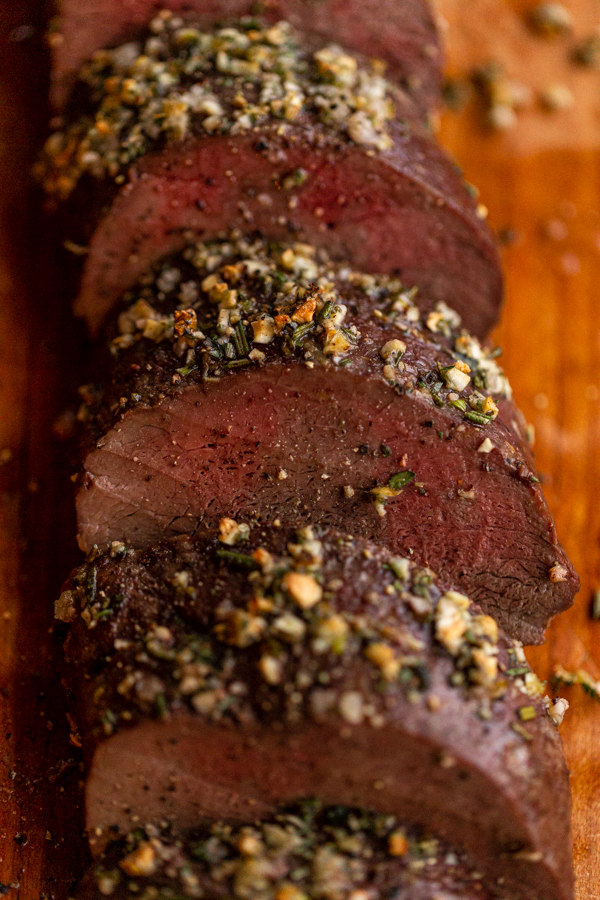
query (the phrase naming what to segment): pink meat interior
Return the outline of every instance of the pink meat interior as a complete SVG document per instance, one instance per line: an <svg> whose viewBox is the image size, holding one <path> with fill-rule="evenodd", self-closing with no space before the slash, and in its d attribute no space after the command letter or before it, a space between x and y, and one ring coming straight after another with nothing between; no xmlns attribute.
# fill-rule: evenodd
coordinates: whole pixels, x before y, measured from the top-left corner
<svg viewBox="0 0 600 900"><path fill-rule="evenodd" d="M498 616L504 625L508 615L524 623L525 638L538 639L542 625L566 600L560 590L571 590L567 584L552 584L547 573L562 552L557 545L553 526L537 487L522 482L504 463L500 448L485 456L476 452L484 437L482 430L456 431L456 420L424 401L395 394L383 381L332 368L326 370L295 365L251 369L213 384L186 388L151 408L130 410L85 459L87 477L78 497L81 548L87 551L95 544L105 548L113 540L124 540L143 548L164 536L194 532L200 522L215 523L224 515L241 521L320 523L377 541L434 569ZM415 473L415 481L387 503L384 518L375 509L371 488L387 484L391 476L406 469Z"/></svg>
<svg viewBox="0 0 600 900"><path fill-rule="evenodd" d="M278 240L305 239L363 272L400 273L406 285L420 285L423 304L433 306L439 299L450 303L461 315L466 328L482 336L494 322L501 297L501 277L493 245L453 167L429 139L403 136L390 153L369 155L363 147L306 143L304 130L283 141L269 131L236 136L204 138L142 160L138 175L116 198L91 239L76 310L96 329L117 299L158 259L184 245L190 230L206 239L236 226L244 231L259 229L267 237ZM293 191L272 189L298 168L308 173L305 183Z"/></svg>
<svg viewBox="0 0 600 900"><path fill-rule="evenodd" d="M134 823L166 819L188 828L207 816L249 822L273 813L278 805L306 796L318 796L323 802L344 804L399 815L469 849L485 871L503 875L507 884L517 884L519 898L564 897L556 875L564 863L547 850L537 865L512 862L507 865L506 858L513 850L531 846L532 832L503 785L495 786L486 773L485 746L479 770L459 763L451 768L440 766L440 744L387 726L374 732L370 727L347 729L315 724L290 735L288 728L241 734L238 729L212 727L181 715L166 723L147 722L106 741L96 753L87 787L88 828L101 847L101 836L114 825L128 831ZM507 746L495 748L510 755L519 741L509 741ZM451 733L442 744L446 749L453 744ZM535 836L543 847L546 836Z"/></svg>

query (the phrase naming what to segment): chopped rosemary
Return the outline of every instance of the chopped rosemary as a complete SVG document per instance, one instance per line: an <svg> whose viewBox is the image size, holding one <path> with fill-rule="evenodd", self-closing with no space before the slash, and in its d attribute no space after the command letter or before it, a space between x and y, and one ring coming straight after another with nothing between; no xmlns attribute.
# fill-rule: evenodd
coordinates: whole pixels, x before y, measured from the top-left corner
<svg viewBox="0 0 600 900"><path fill-rule="evenodd" d="M168 708L166 698L164 693L161 692L156 695L155 700L155 705L158 716L162 719L166 719L168 715Z"/></svg>
<svg viewBox="0 0 600 900"><path fill-rule="evenodd" d="M176 372L182 377L186 377L198 367L194 366L187 366L180 368L176 369Z"/></svg>
<svg viewBox="0 0 600 900"><path fill-rule="evenodd" d="M466 412L465 413L465 418L474 423L478 425L484 426L489 424L491 420L489 417L481 413L471 410Z"/></svg>
<svg viewBox="0 0 600 900"><path fill-rule="evenodd" d="M387 569L393 572L394 575L404 583L408 579L410 570L408 560L401 558L390 558L386 564L385 562L383 568Z"/></svg>
<svg viewBox="0 0 600 900"><path fill-rule="evenodd" d="M224 364L225 369L233 369L242 367L247 366L252 364L251 360L246 358L247 359L242 359L232 360Z"/></svg>
<svg viewBox="0 0 600 900"><path fill-rule="evenodd" d="M92 566L89 571L87 582L87 606L93 606L96 598L97 588L97 566Z"/></svg>
<svg viewBox="0 0 600 900"><path fill-rule="evenodd" d="M355 345L357 342L357 334L350 328L342 326L340 330L348 340L351 344Z"/></svg>
<svg viewBox="0 0 600 900"><path fill-rule="evenodd" d="M240 320L235 327L233 338L236 351L239 356L247 356L250 351L245 329L243 324Z"/></svg>
<svg viewBox="0 0 600 900"><path fill-rule="evenodd" d="M570 686L579 685L591 697L600 701L600 682L596 682L588 673L580 669L574 672L570 672L566 670L561 666L556 666L552 678L554 683Z"/></svg>
<svg viewBox="0 0 600 900"><path fill-rule="evenodd" d="M251 556L234 551L228 550L224 548L218 548L216 552L218 557L248 568L257 568L257 564Z"/></svg>
<svg viewBox="0 0 600 900"><path fill-rule="evenodd" d="M207 342L208 345L207 348L208 353L212 358L220 360L223 357L224 353L220 345L209 339Z"/></svg>
<svg viewBox="0 0 600 900"><path fill-rule="evenodd" d="M310 322L303 325L298 326L294 331L291 337L292 342L294 346L297 346L310 332L314 330L315 325L314 322Z"/></svg>
<svg viewBox="0 0 600 900"><path fill-rule="evenodd" d="M390 478L388 482L389 487L394 490L398 490L406 486L412 482L416 476L415 473L407 470L408 471L397 473Z"/></svg>
<svg viewBox="0 0 600 900"><path fill-rule="evenodd" d="M528 732L520 723L516 722L511 722L511 728L518 734L528 742L531 742L533 739L533 735Z"/></svg>
<svg viewBox="0 0 600 900"><path fill-rule="evenodd" d="M98 611L93 612L93 618L96 620L100 620L106 618L111 615L112 615L113 611L110 607L105 609L102 609Z"/></svg>
<svg viewBox="0 0 600 900"><path fill-rule="evenodd" d="M324 304L321 310L317 315L317 321L321 322L328 318L331 314L333 307L333 301L329 300L324 303Z"/></svg>

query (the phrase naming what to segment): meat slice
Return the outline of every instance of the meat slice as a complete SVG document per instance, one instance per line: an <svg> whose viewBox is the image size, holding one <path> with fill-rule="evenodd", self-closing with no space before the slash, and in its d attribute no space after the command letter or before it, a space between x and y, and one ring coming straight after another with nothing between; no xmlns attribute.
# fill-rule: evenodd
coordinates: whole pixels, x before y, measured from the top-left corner
<svg viewBox="0 0 600 900"><path fill-rule="evenodd" d="M112 0L59 0L58 13L51 31L54 64L52 94L55 106L62 107L75 83L79 69L97 50L135 40L157 13L168 11L203 28L210 28L216 23L234 22L249 13L256 20L257 6L261 19L271 24L284 20L289 21L309 40L321 42L333 41L370 57L379 57L388 64L388 76L409 90L424 111L430 109L439 102L442 54L432 11L425 0L329 0L309 4L304 0L271 0L258 4L242 0Z"/></svg>
<svg viewBox="0 0 600 900"><path fill-rule="evenodd" d="M430 305L442 299L458 310L471 330L482 336L495 323L502 296L501 272L493 239L456 168L422 127L414 124L414 109L403 93L382 78L373 64L331 46L311 53L298 47L293 31L283 26L265 31L229 28L210 35L171 26L147 41L142 56L123 48L100 54L82 76L81 91L88 94L86 112L50 137L38 172L51 197L64 200L65 232L72 244L89 243L88 250L75 258L84 264L77 310L95 330L117 298L156 260L184 245L191 230L205 239L232 228L259 230L269 239L302 239L326 248L334 256L366 271L401 274L407 283L419 285Z"/></svg>
<svg viewBox="0 0 600 900"><path fill-rule="evenodd" d="M369 543L355 540L335 531L266 529L227 519L220 522L219 541L207 535L169 540L144 551L133 551L116 541L106 555L93 554L73 576L57 603L57 616L72 622L67 648L66 685L75 697L87 767L86 817L93 848L100 851L106 839L139 823L166 820L176 829L192 828L201 820L250 821L272 816L281 805L307 798L373 810L424 828L470 854L489 885L502 878L503 895L526 900L572 898L568 777L558 732L545 707L559 719L565 702L541 701L544 688L525 664L522 650L499 633L495 621L426 571Z"/></svg>
<svg viewBox="0 0 600 900"><path fill-rule="evenodd" d="M123 539L140 548L172 534L194 533L199 524L230 515L263 522L326 523L382 543L436 569L490 612L509 633L528 643L540 642L549 619L571 604L578 580L557 539L527 444L523 419L511 401L509 384L491 355L460 327L457 315L444 306L421 319L414 292L405 290L399 281L338 270L305 245L278 246L236 240L198 245L166 263L129 296L113 332L103 395L91 391L80 417L88 420L81 485L77 497L80 546L86 551Z"/></svg>
<svg viewBox="0 0 600 900"><path fill-rule="evenodd" d="M469 858L426 833L420 833L389 816L383 816L342 806L326 807L313 800L279 811L273 818L234 828L222 822L177 834L167 827L147 825L112 843L86 874L75 895L75 900L102 900L107 896L120 900L142 896L188 897L215 900L226 897L245 898L256 896L281 900L308 900L314 898L337 900L346 897L391 897L402 900L495 900L503 894L486 889Z"/></svg>

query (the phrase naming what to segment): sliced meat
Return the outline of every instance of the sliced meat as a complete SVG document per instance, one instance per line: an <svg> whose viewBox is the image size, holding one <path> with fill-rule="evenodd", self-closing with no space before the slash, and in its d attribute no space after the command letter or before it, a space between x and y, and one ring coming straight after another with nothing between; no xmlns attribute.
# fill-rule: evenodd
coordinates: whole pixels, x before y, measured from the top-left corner
<svg viewBox="0 0 600 900"><path fill-rule="evenodd" d="M75 83L79 69L97 50L137 39L152 18L165 9L206 29L217 23L232 22L250 13L255 20L257 9L264 21L273 24L281 20L289 21L310 40L321 42L333 41L370 57L378 57L387 63L389 77L409 89L423 110L429 110L439 102L442 55L433 15L428 3L421 0L332 0L310 4L303 0L271 0L258 4L242 0L112 0L58 0L58 13L51 32L54 62L52 95L55 106L62 107Z"/></svg>
<svg viewBox="0 0 600 900"><path fill-rule="evenodd" d="M154 261L184 245L190 230L206 239L230 228L257 229L270 239L305 239L328 249L332 255L366 271L401 274L406 283L419 285L430 305L441 299L457 309L470 329L481 336L495 323L502 296L502 280L495 244L454 164L444 155L427 131L399 120L414 117L404 94L386 82L369 63L330 46L312 54L297 48L292 31L283 28L248 33L239 27L189 39L187 30L175 28L147 41L144 55L132 58L122 49L100 55L85 75L89 112L49 138L39 175L51 196L64 199L65 231L73 245L89 242L83 272L76 308L94 331L114 302Z"/></svg>
<svg viewBox="0 0 600 900"><path fill-rule="evenodd" d="M174 539L142 552L127 550L120 541L75 572L57 604L57 615L72 622L67 648L66 685L75 697L88 769L86 788L87 825L93 848L101 851L104 839L132 829L132 823L165 820L180 830L208 819L242 823L272 816L279 806L309 797L393 815L467 851L489 885L502 878L504 895L525 900L572 898L569 822L569 783L559 735L547 712L560 713L563 704L541 699L544 688L525 664L522 649L498 633L496 622L424 570L369 543L358 541L334 531L266 529L227 519L220 522L220 542L207 536Z"/></svg>
<svg viewBox="0 0 600 900"><path fill-rule="evenodd" d="M496 900L503 894L485 888L470 859L437 839L406 826L392 818L341 806L325 807L313 800L283 810L271 819L236 828L222 822L176 835L168 828L148 825L111 844L86 874L75 896L75 900L101 900L109 895L115 900L127 900L144 896L188 897L215 900L226 897L245 898L257 896L285 900L341 900L346 897L392 897L399 900Z"/></svg>
<svg viewBox="0 0 600 900"><path fill-rule="evenodd" d="M382 543L436 569L450 582L471 595L513 635L528 643L540 642L549 619L571 604L578 580L557 539L527 444L523 419L511 401L509 384L491 356L467 332L460 332L457 314L442 306L421 322L414 295L395 280L335 270L305 246L270 248L261 241L192 246L184 257L171 261L129 297L113 337L103 395L92 394L80 417L88 420L82 480L77 499L80 546L86 551L123 539L140 548L168 535L194 532L199 524L230 515L265 522L326 523Z"/></svg>

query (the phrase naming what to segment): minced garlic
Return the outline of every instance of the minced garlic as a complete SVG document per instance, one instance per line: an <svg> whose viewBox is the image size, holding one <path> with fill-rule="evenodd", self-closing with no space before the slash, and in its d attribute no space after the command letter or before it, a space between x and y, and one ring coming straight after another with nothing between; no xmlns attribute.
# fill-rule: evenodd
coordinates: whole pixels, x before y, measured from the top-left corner
<svg viewBox="0 0 600 900"><path fill-rule="evenodd" d="M85 172L95 178L122 179L130 164L162 141L180 141L192 134L240 134L262 125L277 124L286 128L303 116L308 123L318 123L342 135L351 142L380 151L391 149L393 143L388 125L395 115L395 88L382 77L377 64L359 64L358 60L334 45L307 53L290 25L284 22L267 28L239 25L205 33L175 17L155 19L150 27L151 35L146 40L96 52L79 74L79 90L88 94L90 111L64 129L50 134L37 170L46 190L59 198L68 198ZM160 31L153 27L160 21Z"/></svg>
<svg viewBox="0 0 600 900"><path fill-rule="evenodd" d="M322 589L313 576L295 572L291 572L284 578L283 585L290 595L302 609L309 609L321 601L322 597Z"/></svg>
<svg viewBox="0 0 600 900"><path fill-rule="evenodd" d="M549 570L549 578L552 583L557 583L566 582L568 579L568 571L566 567L556 562Z"/></svg>
<svg viewBox="0 0 600 900"><path fill-rule="evenodd" d="M120 862L120 866L129 876L151 876L156 870L158 862L156 856L155 850L150 842L145 842L140 845Z"/></svg>
<svg viewBox="0 0 600 900"><path fill-rule="evenodd" d="M448 386L458 392L462 391L470 384L470 375L456 364L456 365L448 369L444 373L444 377Z"/></svg>
<svg viewBox="0 0 600 900"><path fill-rule="evenodd" d="M250 526L242 523L238 524L236 521L229 518L224 518L220 520L219 529L219 541L224 544L232 546L238 542L248 540L250 533Z"/></svg>

